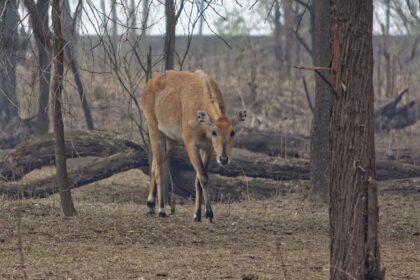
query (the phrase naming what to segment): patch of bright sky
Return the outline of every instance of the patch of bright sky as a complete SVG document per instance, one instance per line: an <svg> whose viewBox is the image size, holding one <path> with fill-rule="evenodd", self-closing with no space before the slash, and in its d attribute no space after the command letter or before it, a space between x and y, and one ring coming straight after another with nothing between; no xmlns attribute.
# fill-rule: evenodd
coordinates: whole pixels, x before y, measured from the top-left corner
<svg viewBox="0 0 420 280"><path fill-rule="evenodd" d="M210 35L216 32L215 22L223 19L230 20L226 15L230 11L237 13L244 19L246 26L250 34L271 34L271 28L268 22L264 22L264 20L259 14L256 18L260 3L255 4L251 10L250 8L255 1L216 0L208 1L204 4L205 12L205 21L203 25L203 34ZM198 21L199 15L199 0L186 0L175 32L180 35L197 34L199 29L199 25ZM100 7L100 0L85 0L82 20L83 24L81 33L96 34L99 26L102 21L103 14ZM163 35L165 32L165 0L149 0L149 6L150 4L148 27L147 33L153 35ZM119 26L119 32L124 32L127 23L129 10L127 3L130 4L131 0L117 0L116 3ZM142 1L136 0L137 25L139 29L141 25L142 7ZM111 9L113 1L109 0L105 2L105 14L109 19L111 16ZM77 5L78 0L70 0L71 10ZM180 1L174 1L178 10ZM111 27L111 22L108 22L108 26Z"/></svg>
<svg viewBox="0 0 420 280"><path fill-rule="evenodd" d="M229 22L241 16L243 27L242 29L244 34L258 35L268 35L272 33L272 27L269 20L266 19L273 0L207 0L205 5L205 21L203 25L203 35L210 35L218 32L217 23L226 20L225 25L229 26ZM83 9L82 22L79 32L83 34L97 35L102 29L104 15L101 9L101 0L83 0ZM176 33L179 35L197 34L199 29L198 16L199 18L199 6L200 0L186 0L183 10L176 28ZM165 0L149 0L150 9L149 14L148 29L147 33L151 35L163 35L165 32ZM116 0L117 14L119 26L119 33L126 32L127 28L129 10L128 5L132 0ZM375 1L374 24L374 34L382 33L381 24L385 23L385 12L383 6L379 5L379 1ZM403 34L407 32L401 28L396 15L391 14L390 34ZM135 0L136 6L137 22L136 26L140 29L142 12L143 0ZM105 0L105 14L106 18L110 19L113 0ZM74 10L79 0L70 0L71 11ZM180 0L175 0L176 8L178 10ZM108 29L113 24L109 19L108 24ZM27 18L24 17L24 25L28 24ZM305 17L309 16L308 11L306 11Z"/></svg>

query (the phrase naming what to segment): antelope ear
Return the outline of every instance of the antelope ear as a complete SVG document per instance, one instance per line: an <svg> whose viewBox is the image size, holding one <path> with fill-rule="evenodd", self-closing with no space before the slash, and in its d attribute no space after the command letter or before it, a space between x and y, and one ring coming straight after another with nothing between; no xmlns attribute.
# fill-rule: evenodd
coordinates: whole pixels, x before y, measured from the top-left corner
<svg viewBox="0 0 420 280"><path fill-rule="evenodd" d="M235 114L235 116L232 120L232 124L235 125L240 122L245 121L245 119L247 115L247 114L246 110L242 110L244 111L240 111Z"/></svg>
<svg viewBox="0 0 420 280"><path fill-rule="evenodd" d="M212 125L212 120L208 113L203 111L198 110L197 113L197 118L199 122L207 125Z"/></svg>

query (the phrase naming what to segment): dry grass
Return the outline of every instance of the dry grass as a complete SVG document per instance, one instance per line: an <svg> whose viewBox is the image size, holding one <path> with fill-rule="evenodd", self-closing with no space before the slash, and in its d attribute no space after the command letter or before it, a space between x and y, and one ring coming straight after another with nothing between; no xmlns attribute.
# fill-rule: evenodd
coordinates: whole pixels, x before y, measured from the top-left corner
<svg viewBox="0 0 420 280"><path fill-rule="evenodd" d="M22 239L26 273L30 279L142 279L210 279L242 279L243 275L254 275L262 279L328 279L329 249L327 206L309 203L306 199L306 184L298 181L292 192L287 192L268 200L252 200L226 204L218 203L214 204L215 224L204 222L197 224L192 221L193 205L188 200L178 201L176 214L165 219L146 217L144 202L147 177L140 172L133 170L73 191L79 216L68 219L62 217L58 197L20 201L2 199L0 210L0 279L23 279L23 273L17 232L19 211L22 211ZM382 195L380 199L381 214L380 231L383 265L387 268L387 279L420 279L419 237L420 211L420 194L409 196Z"/></svg>

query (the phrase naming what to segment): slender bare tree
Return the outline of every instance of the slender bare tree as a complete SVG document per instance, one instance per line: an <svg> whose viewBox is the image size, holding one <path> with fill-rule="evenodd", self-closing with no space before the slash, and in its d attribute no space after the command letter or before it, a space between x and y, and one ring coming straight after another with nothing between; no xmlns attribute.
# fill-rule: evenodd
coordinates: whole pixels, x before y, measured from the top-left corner
<svg viewBox="0 0 420 280"><path fill-rule="evenodd" d="M16 94L16 70L18 41L18 20L17 1L15 0L10 1L0 0L0 11L2 14L0 22L0 129L4 129L7 124L13 119L19 118L18 110L18 106Z"/></svg>
<svg viewBox="0 0 420 280"><path fill-rule="evenodd" d="M111 14L112 20L112 43L115 44L116 44L117 40L118 29L118 25L117 8L117 1L115 0L112 1L111 11L112 15Z"/></svg>
<svg viewBox="0 0 420 280"><path fill-rule="evenodd" d="M315 73L315 97L311 135L311 145L310 149L311 153L311 197L316 200L320 199L322 201L327 202L328 198L329 172L330 151L329 144L329 128L331 108L331 89L328 83L330 79L329 71L324 71ZM320 0L312 2L311 12L313 29L312 34L312 44L314 65L328 68L331 60L330 41L331 37L330 26L330 0Z"/></svg>
<svg viewBox="0 0 420 280"><path fill-rule="evenodd" d="M72 216L76 214L68 181L64 137L64 124L62 114L62 97L64 66L64 40L62 36L62 27L61 23L62 7L60 7L60 0L53 0L52 5L52 16L54 35L53 62L54 68L53 81L51 94L53 99L53 120L54 128L55 150L56 174L56 181L60 194L61 205L65 216Z"/></svg>
<svg viewBox="0 0 420 280"><path fill-rule="evenodd" d="M34 35L38 51L38 63L39 81L38 104L38 113L35 122L36 133L41 134L48 133L49 127L49 92L51 72L50 53L51 55L51 34L49 30L49 18L48 11L50 3L50 0L43 1L39 1L35 4L34 0L24 0L24 4L29 14L30 20Z"/></svg>
<svg viewBox="0 0 420 280"><path fill-rule="evenodd" d="M142 14L142 27L141 25L142 30L142 34L147 35L148 26L149 8L149 0L141 0L143 1Z"/></svg>
<svg viewBox="0 0 420 280"><path fill-rule="evenodd" d="M164 51L165 63L165 70L174 69L175 44L175 39L176 41L175 32L176 25L175 16L176 18L175 11L175 5L174 0L165 0L166 29L165 40L165 47Z"/></svg>
<svg viewBox="0 0 420 280"><path fill-rule="evenodd" d="M74 79L79 95L85 119L87 130L94 130L94 124L91 112L83 85L77 65L77 63L74 52L74 42L77 36L77 32L75 31L76 25L77 14L81 12L82 0L79 1L75 12L74 17L72 17L70 9L69 0L65 0L63 9L62 18L62 22L63 38L65 41L65 53L67 57Z"/></svg>

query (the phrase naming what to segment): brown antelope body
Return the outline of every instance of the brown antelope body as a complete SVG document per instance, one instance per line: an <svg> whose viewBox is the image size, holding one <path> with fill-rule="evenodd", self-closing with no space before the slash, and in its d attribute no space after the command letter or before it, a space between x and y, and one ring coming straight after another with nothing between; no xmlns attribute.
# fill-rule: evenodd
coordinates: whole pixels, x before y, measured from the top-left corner
<svg viewBox="0 0 420 280"><path fill-rule="evenodd" d="M156 193L159 207L159 217L165 217L163 193L163 165L168 158L178 142L183 142L193 167L196 173L195 187L196 191L194 221L201 221L201 207L203 197L206 209L205 216L212 222L213 214L208 193L208 177L206 172L213 149L216 154L216 160L220 165L225 166L230 162L235 133L234 128L237 123L244 120L246 116L246 111L241 111L232 119L225 116L225 104L220 90L215 81L207 77L205 73L199 70L194 72L180 71L167 71L155 77L146 84L141 100L148 127L152 156L151 181L147 204L150 214L154 214L155 201Z"/></svg>

